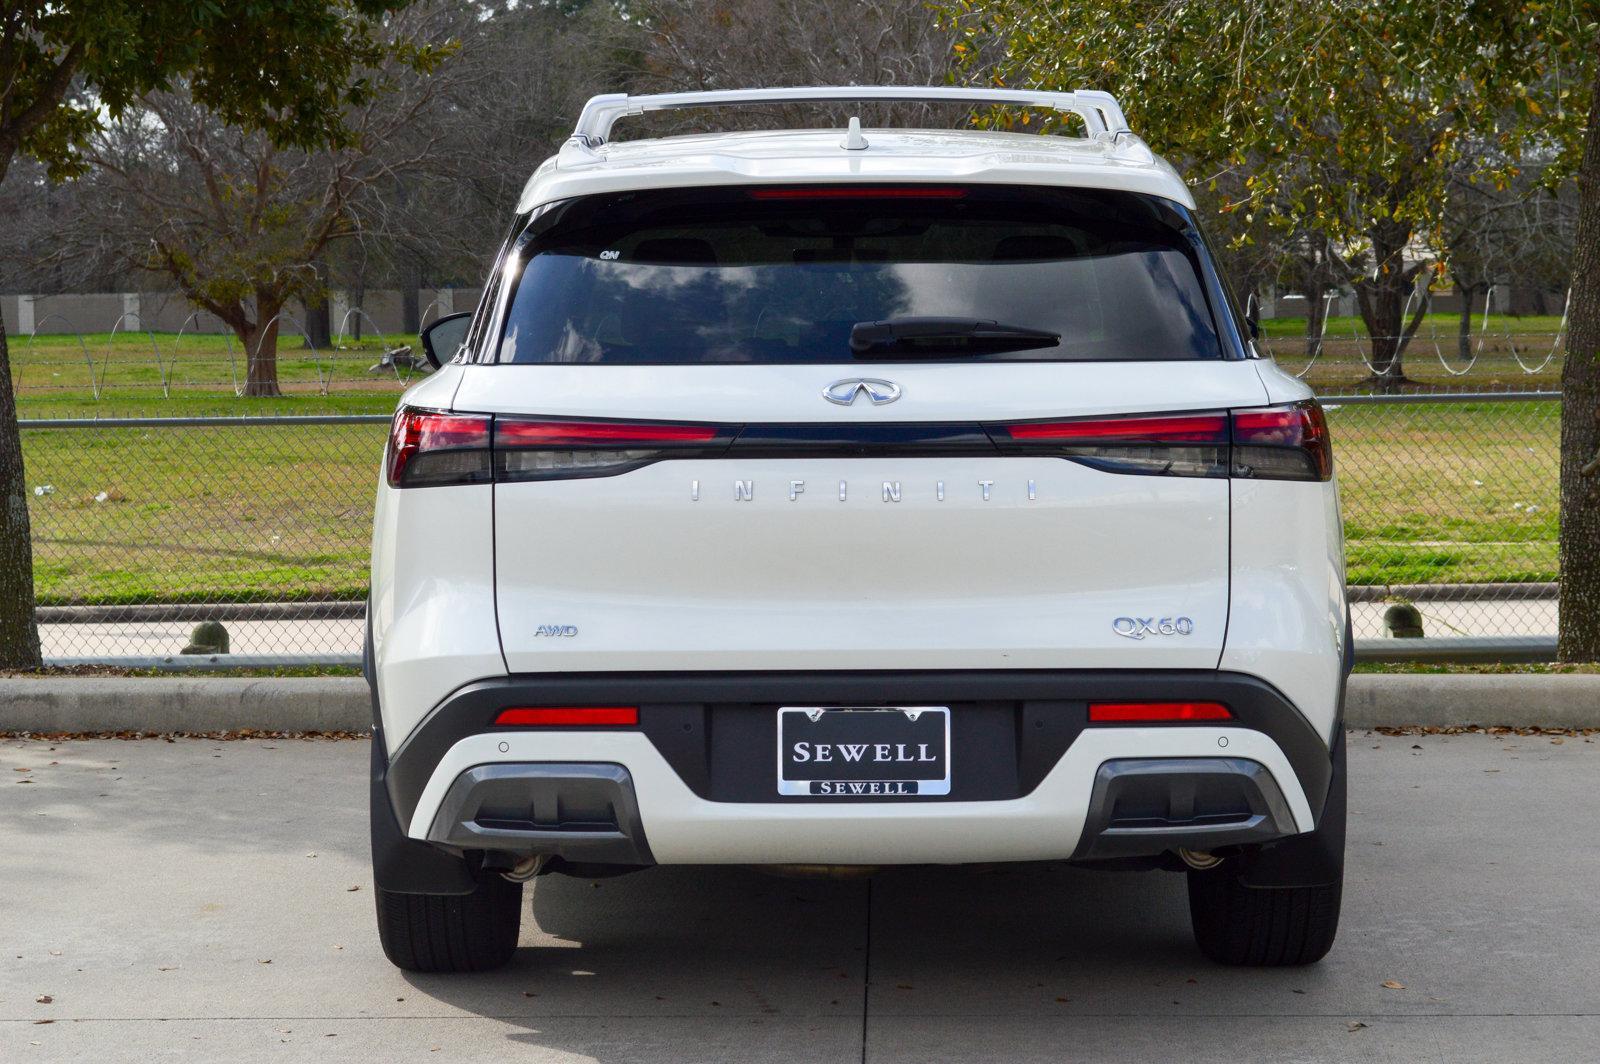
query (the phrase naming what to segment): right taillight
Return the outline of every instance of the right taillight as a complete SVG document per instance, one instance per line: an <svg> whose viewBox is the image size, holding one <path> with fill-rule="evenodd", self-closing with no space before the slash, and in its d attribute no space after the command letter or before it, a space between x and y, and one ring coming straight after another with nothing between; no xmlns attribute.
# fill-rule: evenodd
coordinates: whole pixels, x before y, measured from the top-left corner
<svg viewBox="0 0 1600 1064"><path fill-rule="evenodd" d="M1299 403L1271 408L1236 410L1232 412L1232 448L1230 475L1237 478L1326 481L1332 477L1332 454L1328 431L1321 407L1313 399Z"/></svg>
<svg viewBox="0 0 1600 1064"><path fill-rule="evenodd" d="M1071 459L1106 472L1148 475L1219 477L1226 476L1229 432L1226 412L1171 414L1152 414L1016 423L992 427L989 434L1002 452L1053 456Z"/></svg>
<svg viewBox="0 0 1600 1064"><path fill-rule="evenodd" d="M1065 458L1106 472L1143 475L1324 481L1332 476L1331 446L1321 408L1314 400L1274 407L1170 414L1137 414L989 425L989 436L1002 453L1041 455Z"/></svg>

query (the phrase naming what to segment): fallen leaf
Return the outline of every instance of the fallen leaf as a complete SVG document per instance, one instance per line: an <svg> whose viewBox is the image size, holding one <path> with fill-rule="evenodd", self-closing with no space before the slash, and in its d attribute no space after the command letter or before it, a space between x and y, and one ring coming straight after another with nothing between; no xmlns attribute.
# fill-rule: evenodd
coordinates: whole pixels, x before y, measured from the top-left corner
<svg viewBox="0 0 1600 1064"><path fill-rule="evenodd" d="M258 959L258 963L264 965L268 965L272 963L271 959Z"/></svg>
<svg viewBox="0 0 1600 1064"><path fill-rule="evenodd" d="M51 1024L55 1022L53 1019L41 1019L41 1020L32 1021L34 1025L42 1025ZM39 1043L31 1043L35 1045Z"/></svg>
<svg viewBox="0 0 1600 1064"><path fill-rule="evenodd" d="M1369 1026L1363 1022L1355 1021L1347 1023L1347 1030L1352 1033Z"/></svg>
<svg viewBox="0 0 1600 1064"><path fill-rule="evenodd" d="M1070 1003L1071 998L1065 997L1058 997L1054 1000L1059 1003Z"/></svg>
<svg viewBox="0 0 1600 1064"><path fill-rule="evenodd" d="M359 885L353 885L346 888L346 892L355 892L361 889Z"/></svg>
<svg viewBox="0 0 1600 1064"><path fill-rule="evenodd" d="M1407 989L1406 985L1396 980L1391 979L1385 981L1381 984L1384 989L1401 990Z"/></svg>
<svg viewBox="0 0 1600 1064"><path fill-rule="evenodd" d="M14 772L18 772L23 773L31 772L31 768L25 767L19 767L13 769Z"/></svg>
<svg viewBox="0 0 1600 1064"><path fill-rule="evenodd" d="M53 1002L53 996L46 994L35 998L36 1003L45 1004L49 1004Z"/></svg>

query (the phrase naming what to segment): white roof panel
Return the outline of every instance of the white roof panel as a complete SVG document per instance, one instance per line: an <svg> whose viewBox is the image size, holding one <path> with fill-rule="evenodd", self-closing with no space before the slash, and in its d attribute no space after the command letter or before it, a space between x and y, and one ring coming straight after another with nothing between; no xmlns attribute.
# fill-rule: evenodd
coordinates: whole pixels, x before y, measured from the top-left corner
<svg viewBox="0 0 1600 1064"><path fill-rule="evenodd" d="M971 131L865 129L866 149L845 149L845 129L726 133L607 143L591 148L576 140L537 169L521 195L517 211L525 212L543 204L582 195L638 189L751 184L954 181L968 183L1047 185L1125 190L1159 196L1193 208L1193 197L1174 169L1130 133L1086 139L1061 136Z"/></svg>

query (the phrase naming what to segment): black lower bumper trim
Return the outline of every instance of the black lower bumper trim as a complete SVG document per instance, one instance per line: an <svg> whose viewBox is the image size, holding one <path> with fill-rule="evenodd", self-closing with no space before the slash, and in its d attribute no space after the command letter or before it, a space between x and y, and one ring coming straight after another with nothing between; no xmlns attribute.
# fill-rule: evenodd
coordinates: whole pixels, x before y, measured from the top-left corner
<svg viewBox="0 0 1600 1064"><path fill-rule="evenodd" d="M1154 855L1181 848L1200 851L1267 842L1295 834L1298 830L1283 794L1267 769L1256 761L1241 758L1205 757L1201 758L1131 758L1108 761L1098 769L1080 842L1073 858L1091 860Z"/></svg>
<svg viewBox="0 0 1600 1064"><path fill-rule="evenodd" d="M445 796L428 833L429 841L458 848L558 857L573 863L644 866L654 863L646 841L630 773L620 765L600 763L498 763L473 767L460 774Z"/></svg>
<svg viewBox="0 0 1600 1064"><path fill-rule="evenodd" d="M776 707L783 705L952 705L954 748L968 753L955 767L950 800L1001 800L1026 795L1040 782L1086 727L1089 701L1220 701L1230 708L1238 726L1263 732L1279 746L1294 770L1314 817L1320 817L1331 774L1330 750L1324 738L1278 690L1254 676L1217 671L987 670L983 671L552 674L510 676L472 683L450 695L415 729L387 765L387 785L399 823L407 823L438 763L455 743L471 735L506 730L493 724L500 709L514 705L638 705L641 729L694 794L712 801L829 801L833 798L780 798L775 787Z"/></svg>

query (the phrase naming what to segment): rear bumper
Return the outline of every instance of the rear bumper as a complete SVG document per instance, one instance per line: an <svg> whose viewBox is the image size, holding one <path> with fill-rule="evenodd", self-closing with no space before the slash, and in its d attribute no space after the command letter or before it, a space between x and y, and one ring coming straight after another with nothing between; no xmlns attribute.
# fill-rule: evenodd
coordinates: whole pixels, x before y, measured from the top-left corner
<svg viewBox="0 0 1600 1064"><path fill-rule="evenodd" d="M441 704L395 752L383 777L397 825L406 836L464 851L479 848L605 863L956 863L1134 856L1172 849L1261 842L1315 829L1328 793L1332 756L1321 737L1279 692L1242 673L1009 672L605 675L514 677L468 685ZM873 801L782 797L776 794L773 721L779 704L951 704L956 725L953 791L947 798ZM1212 699L1229 705L1237 720L1228 724L1111 727L1087 724L1089 700L1167 700ZM640 706L640 728L579 730L495 730L494 715L508 705L622 703Z"/></svg>

